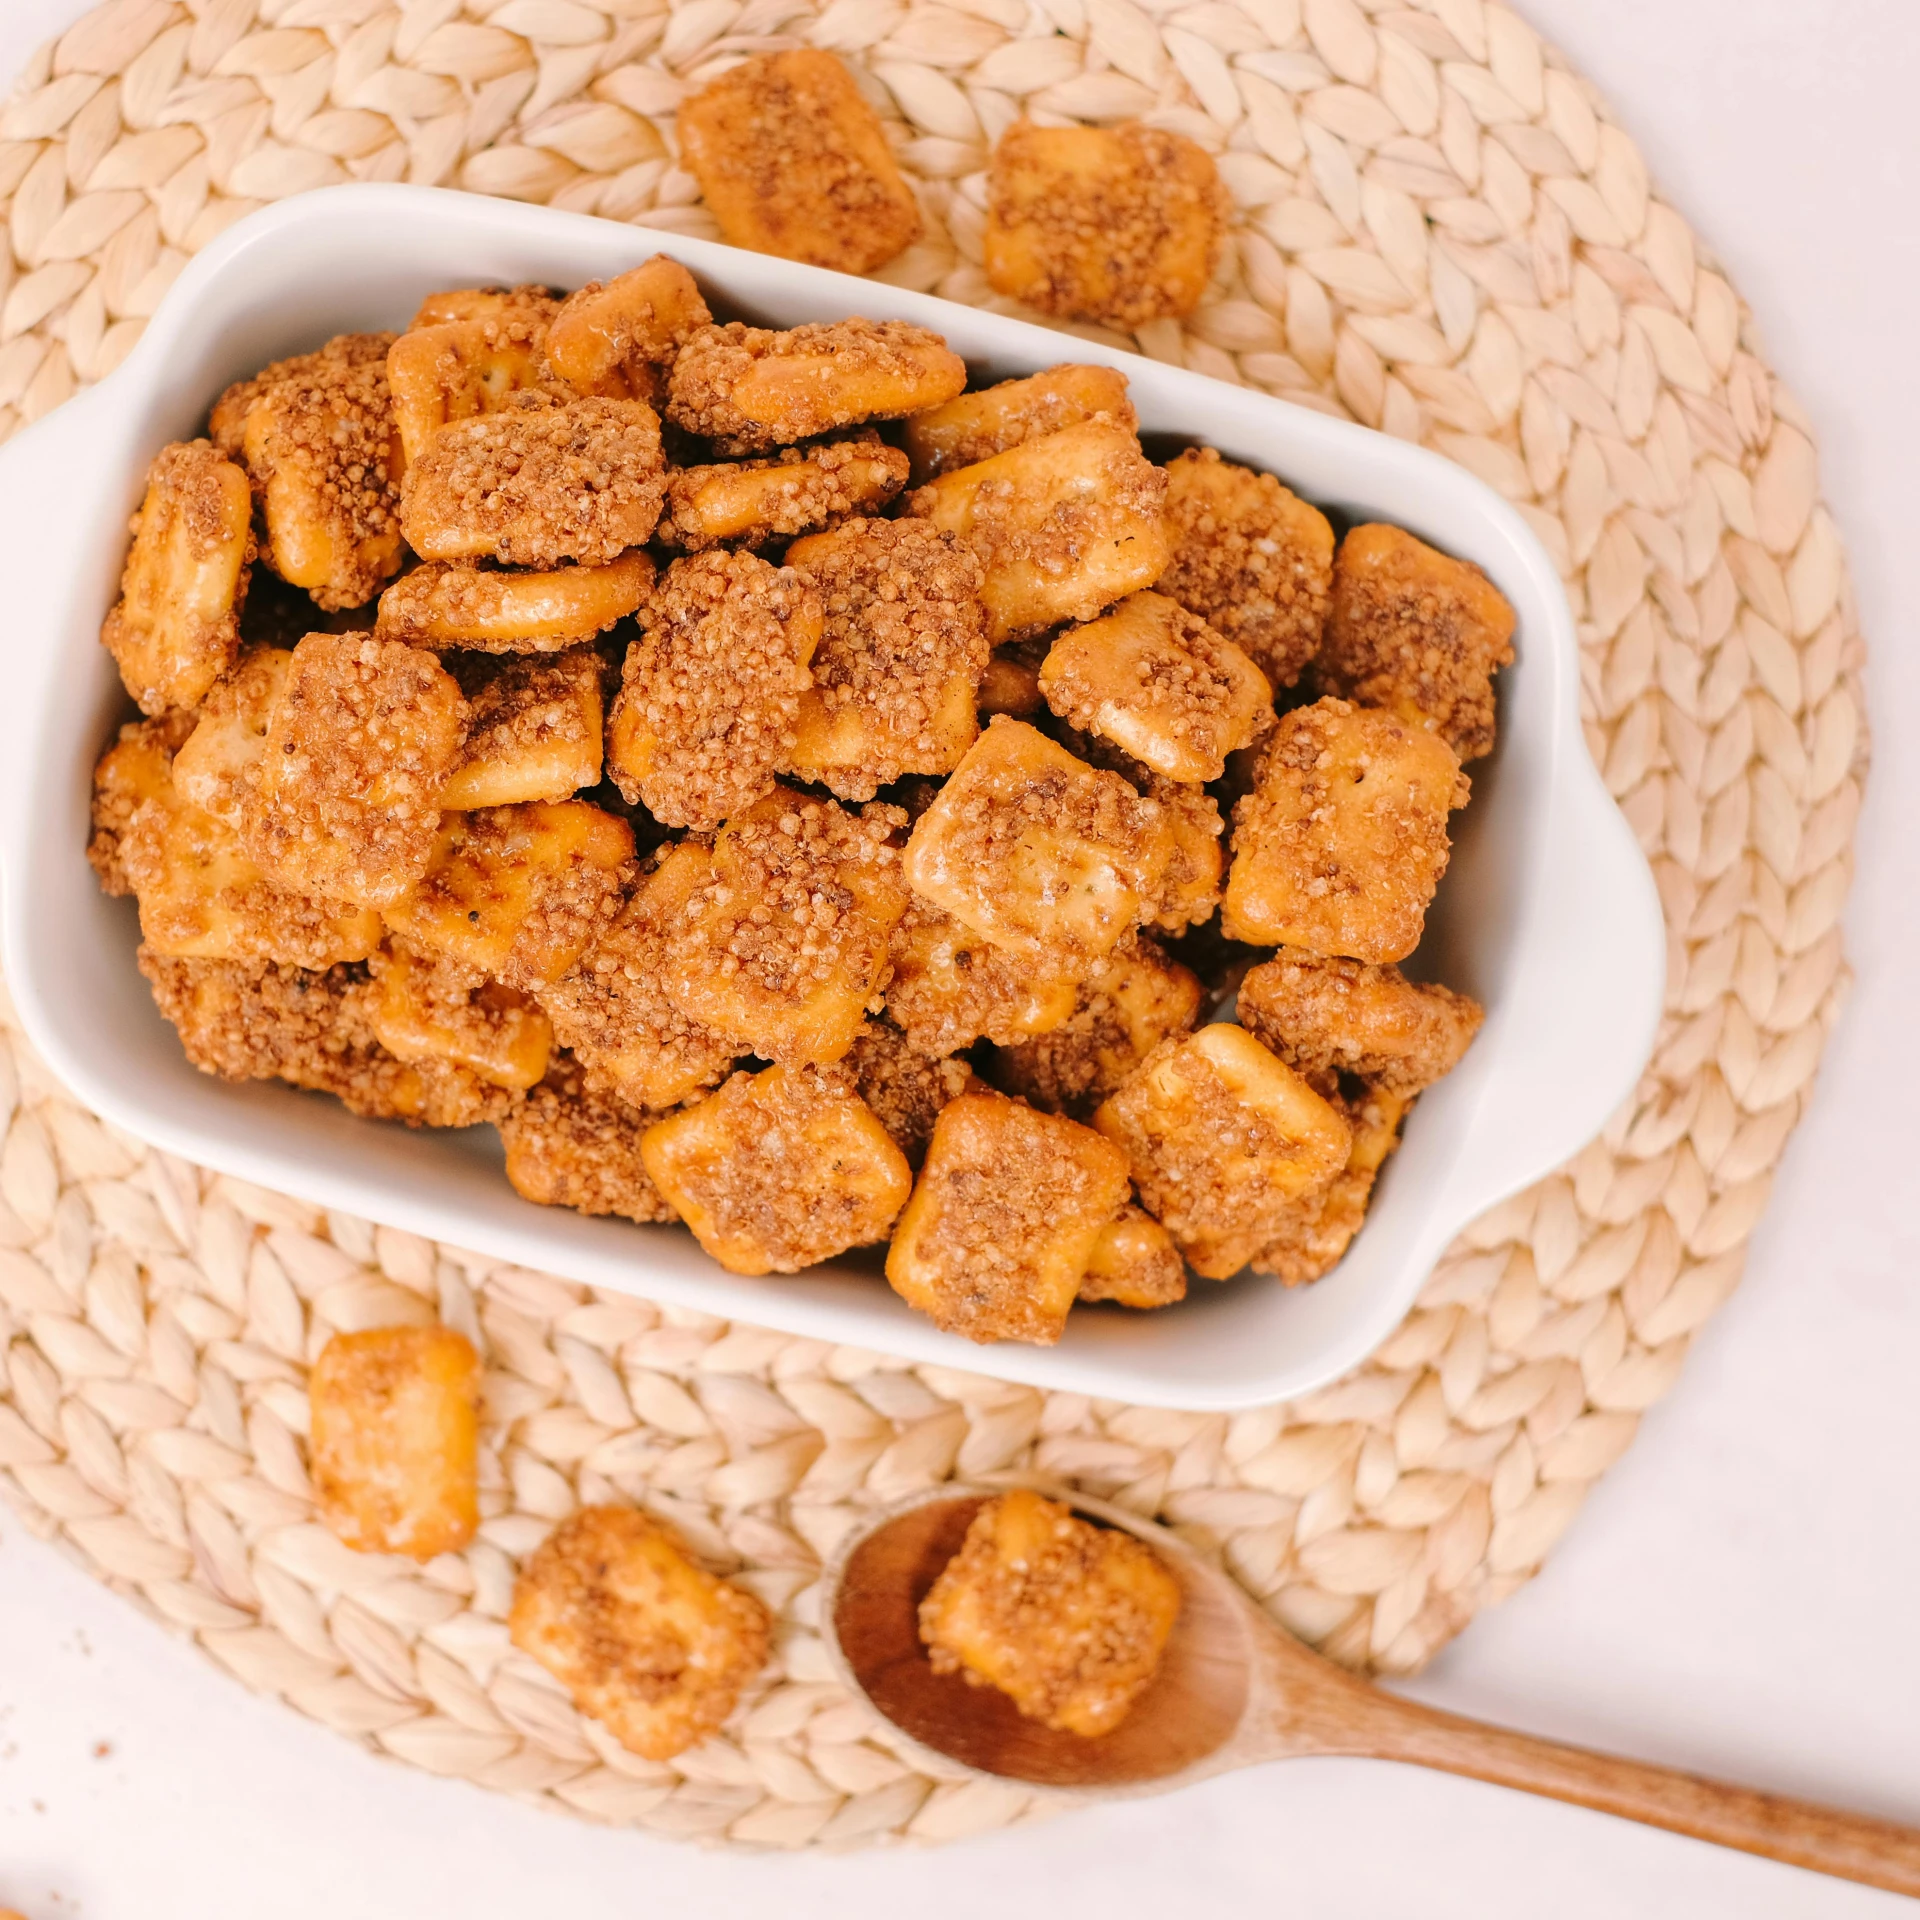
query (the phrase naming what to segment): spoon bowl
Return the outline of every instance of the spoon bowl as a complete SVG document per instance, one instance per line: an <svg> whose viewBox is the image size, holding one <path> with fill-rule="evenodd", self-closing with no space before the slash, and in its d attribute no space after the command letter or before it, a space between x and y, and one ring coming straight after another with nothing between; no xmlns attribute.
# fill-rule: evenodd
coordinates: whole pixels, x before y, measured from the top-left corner
<svg viewBox="0 0 1920 1920"><path fill-rule="evenodd" d="M1071 1502L1082 1517L1134 1533L1150 1544L1182 1585L1181 1610L1153 1681L1118 1728L1095 1739L1058 1731L1022 1716L1002 1692L932 1668L918 1631L918 1607L993 1490L944 1488L897 1508L846 1544L829 1575L833 1648L845 1679L915 1743L985 1774L1069 1791L1160 1791L1216 1767L1241 1727L1252 1692L1256 1650L1243 1599L1226 1578L1171 1534L1107 1504L1075 1495Z"/></svg>
<svg viewBox="0 0 1920 1920"><path fill-rule="evenodd" d="M1172 1532L1108 1503L1055 1487L1037 1488L1095 1524L1127 1531L1150 1546L1181 1585L1182 1604L1157 1673L1118 1727L1094 1739L1054 1730L1021 1716L1008 1697L959 1673L936 1674L919 1633L918 1608L983 1505L1003 1488L955 1483L917 1495L879 1514L845 1540L824 1571L826 1643L840 1679L891 1723L903 1741L938 1765L1078 1799L1161 1793L1237 1767L1298 1755L1343 1755L1404 1761L1544 1795L1803 1867L1920 1897L1920 1830L1551 1742L1418 1706L1337 1667L1277 1627L1226 1572Z"/></svg>

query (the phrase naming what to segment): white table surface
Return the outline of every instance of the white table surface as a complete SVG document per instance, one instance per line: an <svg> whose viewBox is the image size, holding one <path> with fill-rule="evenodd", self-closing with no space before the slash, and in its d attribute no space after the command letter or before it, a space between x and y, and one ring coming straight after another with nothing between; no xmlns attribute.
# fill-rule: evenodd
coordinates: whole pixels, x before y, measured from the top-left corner
<svg viewBox="0 0 1920 1920"><path fill-rule="evenodd" d="M1920 895L1906 824L1920 814L1920 651L1910 559L1920 521L1920 390L1914 316L1920 305L1920 6L1904 0L1523 0L1528 11L1606 90L1662 182L1733 272L1821 433L1826 487L1850 545L1869 642L1876 757L1848 926L1857 987L1736 1296L1699 1338L1681 1383L1600 1487L1541 1578L1446 1652L1416 1690L1433 1701L1535 1730L1920 1822L1920 1387L1920 1238L1904 1196L1918 1194ZM917 1920L1058 1916L1240 1915L1279 1905L1317 1920L1420 1914L1423 1920L1868 1916L1909 1910L1883 1896L1474 1784L1361 1762L1300 1762L938 1853L744 1859L593 1828L385 1764L235 1685L9 1522L0 1531L0 1901L36 1920L340 1920L522 1920L532 1912L580 1920L680 1910L862 1920L909 1909ZM83 8L83 0L0 0L0 76Z"/></svg>

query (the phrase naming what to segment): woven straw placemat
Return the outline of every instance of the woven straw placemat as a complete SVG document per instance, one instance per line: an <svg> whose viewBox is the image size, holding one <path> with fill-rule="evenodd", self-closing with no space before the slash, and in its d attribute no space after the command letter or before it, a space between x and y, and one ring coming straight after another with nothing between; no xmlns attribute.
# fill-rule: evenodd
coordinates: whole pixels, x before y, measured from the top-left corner
<svg viewBox="0 0 1920 1920"><path fill-rule="evenodd" d="M1757 355L1744 309L1598 101L1513 12L1484 0L681 0L110 0L37 57L0 121L0 431L38 416L119 361L188 254L258 203L347 178L454 184L691 233L714 231L672 149L675 103L742 54L809 41L844 55L892 123L927 213L927 236L882 277L982 304L983 171L990 144L1013 119L1153 119L1213 149L1237 204L1232 248L1200 312L1140 330L1141 350L1438 446L1513 499L1560 561L1581 627L1590 745L1656 867L1670 931L1669 1017L1631 1105L1573 1165L1476 1223L1441 1263L1414 1313L1364 1369L1304 1401L1231 1417L1143 1410L902 1363L604 1294L311 1209L148 1151L88 1114L45 1075L7 1014L0 1049L0 1486L24 1517L232 1672L380 1753L590 1817L761 1847L957 1838L1039 1813L1022 1791L931 1776L832 1682L817 1633L817 1563L862 1510L953 1474L1036 1470L1156 1515L1211 1546L1284 1623L1344 1662L1405 1674L1535 1571L1732 1286L1844 983L1838 926L1866 752L1854 611L1805 420ZM664 1766L624 1754L506 1640L514 1562L581 1500L643 1500L779 1613L776 1663L724 1736ZM305 1365L334 1330L437 1315L475 1338L489 1363L482 1538L426 1567L347 1552L315 1520L302 1452Z"/></svg>

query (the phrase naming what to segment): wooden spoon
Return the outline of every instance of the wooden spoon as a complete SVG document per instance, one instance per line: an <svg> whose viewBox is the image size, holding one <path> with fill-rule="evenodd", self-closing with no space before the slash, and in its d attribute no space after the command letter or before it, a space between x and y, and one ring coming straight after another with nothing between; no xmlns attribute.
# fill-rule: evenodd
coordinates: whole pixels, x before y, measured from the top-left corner
<svg viewBox="0 0 1920 1920"><path fill-rule="evenodd" d="M828 1645L841 1676L916 1746L973 1771L1079 1797L1122 1797L1164 1792L1239 1767L1297 1755L1349 1755L1409 1762L1570 1802L1809 1869L1920 1897L1920 1830L1538 1739L1415 1704L1349 1674L1277 1628L1234 1581L1170 1532L1113 1506L1066 1490L1042 1489L1097 1523L1124 1529L1152 1545L1183 1586L1183 1607L1156 1678L1117 1730L1090 1740L1024 1719L999 1691L933 1672L917 1630L917 1607L994 1488L953 1484L893 1507L844 1542L826 1572Z"/></svg>

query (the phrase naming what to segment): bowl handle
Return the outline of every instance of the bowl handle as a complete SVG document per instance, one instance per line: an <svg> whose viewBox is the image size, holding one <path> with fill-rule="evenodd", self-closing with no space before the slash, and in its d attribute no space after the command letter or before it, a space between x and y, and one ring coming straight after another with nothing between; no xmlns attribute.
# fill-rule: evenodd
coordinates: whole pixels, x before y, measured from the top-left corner
<svg viewBox="0 0 1920 1920"><path fill-rule="evenodd" d="M1582 753L1583 764L1564 784L1556 802L1568 815L1545 836L1545 844L1564 850L1544 874L1531 908L1555 933L1539 945L1540 963L1509 984L1502 1015L1529 1038L1523 1069L1501 1094L1501 1110L1490 1118L1473 1159L1471 1212L1479 1212L1561 1166L1589 1143L1633 1092L1653 1048L1665 1001L1667 948L1664 912L1650 867L1625 818Z"/></svg>

